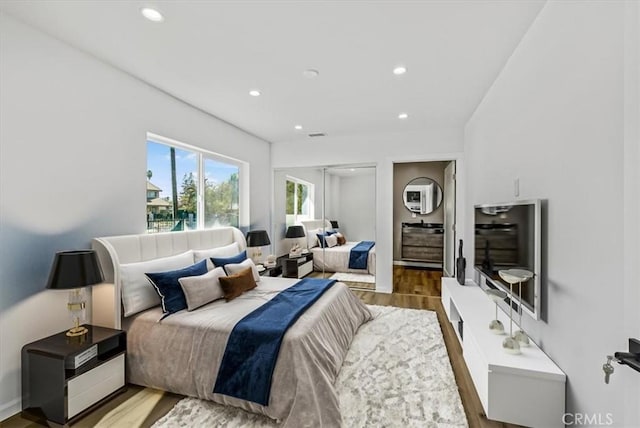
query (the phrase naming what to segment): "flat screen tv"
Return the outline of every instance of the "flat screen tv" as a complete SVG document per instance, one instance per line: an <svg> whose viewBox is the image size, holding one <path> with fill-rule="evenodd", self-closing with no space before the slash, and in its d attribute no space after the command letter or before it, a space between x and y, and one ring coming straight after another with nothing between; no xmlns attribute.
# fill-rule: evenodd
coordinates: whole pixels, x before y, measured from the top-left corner
<svg viewBox="0 0 640 428"><path fill-rule="evenodd" d="M484 288L489 287L502 289L509 293L509 284L503 281L498 274L499 270L514 268L525 269L534 273L534 278L522 284L522 310L538 320L540 312L541 237L541 200L527 200L495 204L486 204L474 206L475 237L474 268L480 275L478 283ZM514 303L518 301L518 284L513 287L514 295Z"/></svg>

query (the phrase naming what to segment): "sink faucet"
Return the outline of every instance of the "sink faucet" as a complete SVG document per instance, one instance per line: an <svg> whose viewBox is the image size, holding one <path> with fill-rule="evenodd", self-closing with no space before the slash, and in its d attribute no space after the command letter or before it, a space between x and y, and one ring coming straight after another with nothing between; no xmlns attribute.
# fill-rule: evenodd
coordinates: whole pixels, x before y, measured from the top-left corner
<svg viewBox="0 0 640 428"><path fill-rule="evenodd" d="M424 221L422 218L421 220L421 224L423 227L424 223Z"/></svg>

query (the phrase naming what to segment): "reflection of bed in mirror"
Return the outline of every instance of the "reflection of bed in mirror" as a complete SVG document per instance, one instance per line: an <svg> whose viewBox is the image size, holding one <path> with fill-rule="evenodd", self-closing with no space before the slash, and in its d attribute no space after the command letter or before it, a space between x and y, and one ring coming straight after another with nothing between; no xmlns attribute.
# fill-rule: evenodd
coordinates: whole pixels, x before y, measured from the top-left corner
<svg viewBox="0 0 640 428"><path fill-rule="evenodd" d="M308 249L313 255L314 270L319 271L347 273L357 273L375 275L376 263L376 248L374 245L369 252L367 258L366 269L355 269L349 268L350 252L360 241L348 241L343 245L339 245L323 248L319 246L314 246ZM300 222L305 229L305 233L308 238L313 236L319 230L333 230L330 221L326 220L307 220Z"/></svg>

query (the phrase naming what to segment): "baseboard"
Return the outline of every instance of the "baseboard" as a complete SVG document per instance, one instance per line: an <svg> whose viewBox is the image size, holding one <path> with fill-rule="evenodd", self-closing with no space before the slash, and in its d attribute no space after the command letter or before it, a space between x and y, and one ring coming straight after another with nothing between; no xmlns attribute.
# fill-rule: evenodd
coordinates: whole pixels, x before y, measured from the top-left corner
<svg viewBox="0 0 640 428"><path fill-rule="evenodd" d="M21 411L21 398L17 398L7 403L0 404L0 422L1 422L18 413Z"/></svg>

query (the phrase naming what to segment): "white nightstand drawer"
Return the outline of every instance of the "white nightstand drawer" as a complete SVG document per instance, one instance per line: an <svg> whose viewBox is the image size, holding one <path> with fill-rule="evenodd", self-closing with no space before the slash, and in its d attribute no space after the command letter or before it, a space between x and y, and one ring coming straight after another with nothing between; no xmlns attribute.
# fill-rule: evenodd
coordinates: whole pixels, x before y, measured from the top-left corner
<svg viewBox="0 0 640 428"><path fill-rule="evenodd" d="M298 266L298 278L301 278L311 273L313 269L313 262L314 261L310 260Z"/></svg>
<svg viewBox="0 0 640 428"><path fill-rule="evenodd" d="M68 400L68 418L71 418L116 390L125 385L125 356L122 354L69 381L67 386Z"/></svg>

